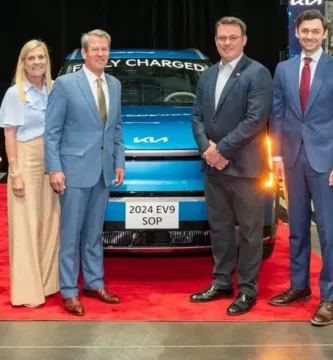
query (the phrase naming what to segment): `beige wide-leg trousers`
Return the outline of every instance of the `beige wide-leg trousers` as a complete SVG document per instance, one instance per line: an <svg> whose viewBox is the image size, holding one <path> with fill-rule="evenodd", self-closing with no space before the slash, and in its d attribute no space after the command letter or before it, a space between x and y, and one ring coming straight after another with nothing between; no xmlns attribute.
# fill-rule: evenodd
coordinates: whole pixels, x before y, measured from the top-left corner
<svg viewBox="0 0 333 360"><path fill-rule="evenodd" d="M22 199L17 197L12 193L11 180L8 176L8 216L10 271L11 305L22 305L27 304L38 305L45 302L45 297L59 291L58 270L58 263L60 208L58 196L52 189L49 183L49 177L45 173L43 138L39 137L25 142L17 142L19 170L21 170L25 186L25 195Z"/></svg>

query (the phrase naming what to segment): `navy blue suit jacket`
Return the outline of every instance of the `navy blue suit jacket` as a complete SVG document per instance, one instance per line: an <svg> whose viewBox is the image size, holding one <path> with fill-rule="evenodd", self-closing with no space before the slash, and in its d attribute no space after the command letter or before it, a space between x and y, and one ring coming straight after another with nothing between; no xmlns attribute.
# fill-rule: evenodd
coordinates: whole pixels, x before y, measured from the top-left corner
<svg viewBox="0 0 333 360"><path fill-rule="evenodd" d="M303 117L300 104L299 81L300 56L289 59L278 64L274 78L274 94L273 107L270 119L270 130L274 144L274 155L279 156L283 156L284 165L288 168L292 168L295 163L300 147L303 142L311 167L318 172L330 172L333 168L333 58L323 52L318 62L311 86L307 107Z"/></svg>

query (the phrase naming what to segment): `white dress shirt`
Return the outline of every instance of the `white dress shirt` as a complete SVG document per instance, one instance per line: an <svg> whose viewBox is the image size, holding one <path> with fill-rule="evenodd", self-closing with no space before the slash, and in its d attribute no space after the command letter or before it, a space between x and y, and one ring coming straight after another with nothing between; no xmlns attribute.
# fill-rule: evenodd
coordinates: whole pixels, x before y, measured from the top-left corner
<svg viewBox="0 0 333 360"><path fill-rule="evenodd" d="M216 84L215 95L215 108L216 108L220 98L222 92L230 76L234 70L243 55L243 52L241 55L232 61L226 64L223 64L222 59L219 65L219 71Z"/></svg>
<svg viewBox="0 0 333 360"><path fill-rule="evenodd" d="M304 58L306 57L310 57L312 60L309 65L310 69L311 76L310 85L311 86L313 80L317 65L322 54L323 50L321 47L315 52L315 53L310 56L308 56L302 51L301 55L301 59L299 73L299 86L300 84L302 71L304 66Z"/></svg>
<svg viewBox="0 0 333 360"><path fill-rule="evenodd" d="M304 65L304 59L305 57L310 57L312 60L309 65L310 69L311 78L310 79L310 88L312 83L314 76L318 63L323 51L322 47L320 47L315 53L309 56L308 56L302 50L301 56L299 72L299 85L300 87L301 77L302 72ZM275 156L274 158L273 156L273 161L280 161L283 159L282 156Z"/></svg>
<svg viewBox="0 0 333 360"><path fill-rule="evenodd" d="M83 69L86 75L91 89L96 102L96 105L98 109L97 87L97 79L98 77L92 72L84 65L83 64ZM108 88L105 76L105 75L104 71L101 76L102 80L102 88L104 92L106 102L107 112L108 114L109 108L109 95Z"/></svg>

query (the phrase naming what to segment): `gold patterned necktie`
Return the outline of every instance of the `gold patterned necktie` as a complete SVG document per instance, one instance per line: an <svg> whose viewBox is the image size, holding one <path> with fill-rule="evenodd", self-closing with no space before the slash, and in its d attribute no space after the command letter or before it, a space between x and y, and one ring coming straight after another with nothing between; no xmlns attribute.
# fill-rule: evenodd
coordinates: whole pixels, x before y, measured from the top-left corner
<svg viewBox="0 0 333 360"><path fill-rule="evenodd" d="M103 125L104 126L105 126L107 118L107 113L105 95L102 86L102 80L101 78L97 78L97 92L98 106L99 112Z"/></svg>

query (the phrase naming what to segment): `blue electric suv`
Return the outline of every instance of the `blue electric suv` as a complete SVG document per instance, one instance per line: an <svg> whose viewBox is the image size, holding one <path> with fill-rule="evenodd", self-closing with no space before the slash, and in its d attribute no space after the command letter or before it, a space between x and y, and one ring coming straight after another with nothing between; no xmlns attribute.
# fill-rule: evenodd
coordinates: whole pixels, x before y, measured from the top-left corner
<svg viewBox="0 0 333 360"><path fill-rule="evenodd" d="M200 169L200 157L192 134L191 118L198 80L201 74L211 63L207 57L196 49L178 50L173 51L169 50L111 50L109 61L105 71L118 79L122 85L122 110L123 130L126 153L126 176L123 185L116 189L110 187L110 194L105 216L103 242L105 250L153 252L191 251L209 249L210 241L203 187L203 175ZM265 223L263 233L264 258L268 258L274 250L278 218L278 185L271 176L263 186L266 198ZM83 63L82 52L78 49L67 56L59 75L74 72L80 69Z"/></svg>

